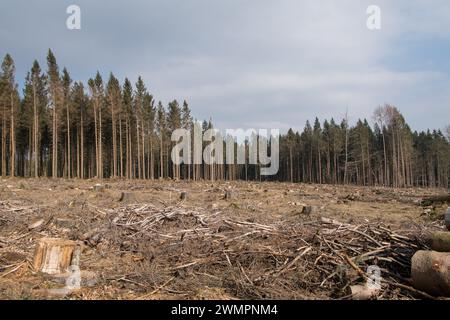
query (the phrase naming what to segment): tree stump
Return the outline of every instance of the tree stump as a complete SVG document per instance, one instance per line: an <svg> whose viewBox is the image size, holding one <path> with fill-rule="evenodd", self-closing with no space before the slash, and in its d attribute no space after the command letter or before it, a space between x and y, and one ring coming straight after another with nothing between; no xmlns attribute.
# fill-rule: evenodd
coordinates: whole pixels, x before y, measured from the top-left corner
<svg viewBox="0 0 450 320"><path fill-rule="evenodd" d="M118 201L121 202L128 202L128 203L132 202L136 202L136 198L134 193L128 192L121 192L121 194Z"/></svg>
<svg viewBox="0 0 450 320"><path fill-rule="evenodd" d="M319 208L317 206L313 206L305 205L307 206L303 206L302 211L301 213L307 215L315 214L315 213L319 212Z"/></svg>
<svg viewBox="0 0 450 320"><path fill-rule="evenodd" d="M418 251L412 258L411 272L413 284L416 289L423 291L435 296L450 296L450 253L441 253L433 251Z"/></svg>
<svg viewBox="0 0 450 320"><path fill-rule="evenodd" d="M224 198L226 200L230 200L234 198L234 194L231 190L227 190L225 193Z"/></svg>
<svg viewBox="0 0 450 320"><path fill-rule="evenodd" d="M187 194L188 196L187 192L181 192L180 196L180 200L186 200L187 198Z"/></svg>
<svg viewBox="0 0 450 320"><path fill-rule="evenodd" d="M36 247L34 255L34 261L33 265L36 270L49 274L57 274L66 272L71 265L78 265L82 248L80 242L55 238L41 238Z"/></svg>
<svg viewBox="0 0 450 320"><path fill-rule="evenodd" d="M102 185L98 183L93 186L93 190L97 192L101 192L105 190L105 187Z"/></svg>

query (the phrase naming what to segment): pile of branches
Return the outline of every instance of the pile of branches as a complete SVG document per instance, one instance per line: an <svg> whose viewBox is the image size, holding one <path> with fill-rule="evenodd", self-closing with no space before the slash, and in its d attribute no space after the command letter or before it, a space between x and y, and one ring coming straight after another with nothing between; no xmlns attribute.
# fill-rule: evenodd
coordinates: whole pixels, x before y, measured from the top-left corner
<svg viewBox="0 0 450 320"><path fill-rule="evenodd" d="M366 270L370 266L377 265L381 271L381 289L374 298L385 299L432 298L426 294L412 288L409 283L411 258L416 251L427 248L419 230L405 232L392 230L382 223L344 223L323 217L308 221L287 219L268 226L253 219L241 220L220 211L206 213L197 208L188 208L181 205L159 207L147 204L126 206L107 212L112 228L108 234L110 243L122 246L127 245L124 249L139 253L149 258L137 265L134 281L150 282L158 289L151 292L162 291L188 295L194 294L203 288L221 288L231 296L243 299L308 299L315 298L352 299L350 286L367 282Z"/></svg>
<svg viewBox="0 0 450 320"><path fill-rule="evenodd" d="M26 237L29 233L27 227L27 221L31 220L40 213L40 208L35 206L29 206L25 205L20 201L0 201L0 249L2 246L2 244L8 243L13 244L19 239Z"/></svg>
<svg viewBox="0 0 450 320"><path fill-rule="evenodd" d="M10 219L14 216L21 215L30 215L35 213L39 211L39 208L38 208L34 206L27 206L23 205L21 201L0 201L0 217L3 219Z"/></svg>

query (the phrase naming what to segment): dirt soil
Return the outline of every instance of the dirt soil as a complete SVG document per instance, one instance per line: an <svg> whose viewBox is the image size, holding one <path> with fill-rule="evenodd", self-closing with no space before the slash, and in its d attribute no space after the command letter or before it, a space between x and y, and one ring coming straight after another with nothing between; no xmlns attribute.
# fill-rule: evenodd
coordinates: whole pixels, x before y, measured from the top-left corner
<svg viewBox="0 0 450 320"><path fill-rule="evenodd" d="M4 179L0 182L0 299L298 299L348 299L352 297L350 286L365 282L361 271L374 264L380 266L384 283L374 299L407 299L422 298L427 296L413 289L409 280L410 257L419 249L427 249L426 235L430 230L443 230L442 215L447 207L445 203L427 207L420 206L422 197L447 193L449 190L427 189L401 189L257 182L217 182L90 180ZM55 294L52 290L63 286L52 278L33 269L33 255L37 240L44 237L78 240L84 243L80 264L81 270L94 273L94 281L78 290L64 294ZM180 199L181 192L188 192L185 200Z"/></svg>

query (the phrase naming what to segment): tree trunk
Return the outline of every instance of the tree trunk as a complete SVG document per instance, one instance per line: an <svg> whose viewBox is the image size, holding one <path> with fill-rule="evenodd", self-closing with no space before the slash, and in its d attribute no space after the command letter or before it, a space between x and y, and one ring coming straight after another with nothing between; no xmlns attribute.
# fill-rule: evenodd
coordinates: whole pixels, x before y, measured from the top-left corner
<svg viewBox="0 0 450 320"><path fill-rule="evenodd" d="M144 122L142 122L141 134L142 134L141 140L142 142L142 175L143 179L146 179L146 170L145 153L145 133Z"/></svg>
<svg viewBox="0 0 450 320"><path fill-rule="evenodd" d="M114 104L111 100L111 120L112 130L112 134L113 152L112 150L113 156L113 167L112 165L113 172L112 174L113 178L117 178L117 139L116 126L115 117Z"/></svg>
<svg viewBox="0 0 450 320"><path fill-rule="evenodd" d="M129 142L129 131L128 120L127 118L125 122L126 128L125 127L126 141L126 177L127 179L131 178L130 175L130 160L129 155L130 157L129 147L130 149Z"/></svg>
<svg viewBox="0 0 450 320"><path fill-rule="evenodd" d="M2 162L1 166L2 172L2 177L5 177L6 175L6 120L5 107L3 107L2 130L1 128L2 140L2 157L1 162Z"/></svg>
<svg viewBox="0 0 450 320"><path fill-rule="evenodd" d="M39 145L38 141L39 129L39 123L38 118L37 105L36 88L34 82L33 83L33 111L34 115L33 120L34 120L33 131L33 143L34 141L33 153L34 169L34 177L38 177L39 175Z"/></svg>
<svg viewBox="0 0 450 320"><path fill-rule="evenodd" d="M52 178L57 178L58 174L58 135L57 114L57 98L55 92L53 92L53 115L52 120L53 124L52 139L53 146L52 144Z"/></svg>
<svg viewBox="0 0 450 320"><path fill-rule="evenodd" d="M99 140L98 144L99 150L99 158L98 162L99 172L98 178L101 179L103 179L103 161L102 134L102 117L101 106L98 106L99 118Z"/></svg>
<svg viewBox="0 0 450 320"><path fill-rule="evenodd" d="M99 152L98 137L98 133L97 114L97 104L98 103L94 102L94 118L95 142L95 152L96 158L95 160L96 174L97 179L99 176Z"/></svg>
<svg viewBox="0 0 450 320"><path fill-rule="evenodd" d="M80 135L80 175L81 179L84 179L84 126L83 122L84 122L83 112L81 112Z"/></svg>
<svg viewBox="0 0 450 320"><path fill-rule="evenodd" d="M383 143L384 161L384 185L387 186L389 182L388 180L387 163L386 143L385 139L385 135L386 134L382 133Z"/></svg>
<svg viewBox="0 0 450 320"><path fill-rule="evenodd" d="M141 162L141 152L140 133L140 129L139 122L136 115L136 139L137 151L138 169L138 178L141 179L142 179L142 170L141 172L142 167Z"/></svg>
<svg viewBox="0 0 450 320"><path fill-rule="evenodd" d="M160 143L160 178L164 178L163 160L163 136L161 132Z"/></svg>
<svg viewBox="0 0 450 320"><path fill-rule="evenodd" d="M293 162L292 147L290 147L289 150L289 165L290 179L291 184L293 181Z"/></svg>
<svg viewBox="0 0 450 320"><path fill-rule="evenodd" d="M11 101L11 119L10 130L11 128L10 135L11 156L10 163L11 163L11 167L10 176L13 177L15 176L15 165L16 149L15 128L14 107L13 91L10 95Z"/></svg>
<svg viewBox="0 0 450 320"><path fill-rule="evenodd" d="M120 177L123 178L123 145L122 128L122 121L120 113L119 116L119 142L120 164Z"/></svg>
<svg viewBox="0 0 450 320"><path fill-rule="evenodd" d="M70 180L71 176L71 149L70 130L70 117L69 104L70 103L66 102L67 106L66 110L67 124L67 176Z"/></svg>

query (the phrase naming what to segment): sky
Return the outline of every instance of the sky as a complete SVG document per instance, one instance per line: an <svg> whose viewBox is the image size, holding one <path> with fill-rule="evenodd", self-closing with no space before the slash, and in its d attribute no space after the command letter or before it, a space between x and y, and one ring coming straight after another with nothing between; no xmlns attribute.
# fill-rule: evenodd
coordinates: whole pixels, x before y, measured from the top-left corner
<svg viewBox="0 0 450 320"><path fill-rule="evenodd" d="M97 70L107 79L111 70L122 82L126 76L134 82L140 74L154 98L166 104L173 99L187 100L196 119L212 119L217 128L270 128L302 130L307 119L342 119L348 111L350 122L365 117L371 122L374 108L387 102L398 107L413 130L441 129L450 123L450 1L446 0L210 0L52 0L2 0L0 6L0 55L11 54L16 64L16 79L21 85L35 58L45 70L48 47L54 52L61 69L66 66L73 79L84 81L95 75ZM81 10L81 30L69 30L66 26L68 5L78 5ZM366 25L368 5L378 5L381 10L381 30L369 30Z"/></svg>

